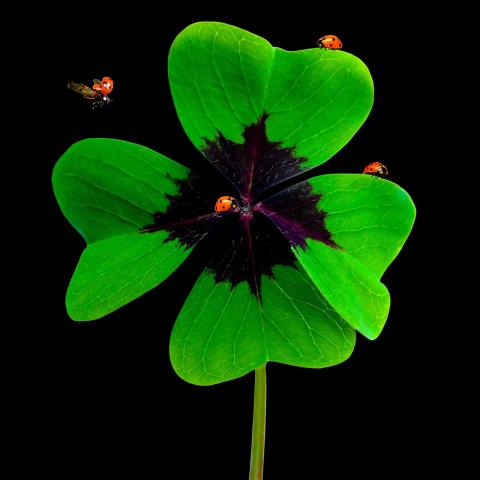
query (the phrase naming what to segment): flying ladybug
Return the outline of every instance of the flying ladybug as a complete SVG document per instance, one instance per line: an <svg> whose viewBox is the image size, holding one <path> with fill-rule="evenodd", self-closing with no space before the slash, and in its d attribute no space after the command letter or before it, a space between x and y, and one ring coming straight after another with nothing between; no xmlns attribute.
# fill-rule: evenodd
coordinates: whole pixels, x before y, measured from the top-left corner
<svg viewBox="0 0 480 480"><path fill-rule="evenodd" d="M94 101L93 102L92 108L95 109L111 102L109 95L112 92L114 83L112 78L105 76L101 81L97 79L93 79L93 85L91 88L83 84L75 82L67 82L67 88L72 90L80 94L88 100Z"/></svg>

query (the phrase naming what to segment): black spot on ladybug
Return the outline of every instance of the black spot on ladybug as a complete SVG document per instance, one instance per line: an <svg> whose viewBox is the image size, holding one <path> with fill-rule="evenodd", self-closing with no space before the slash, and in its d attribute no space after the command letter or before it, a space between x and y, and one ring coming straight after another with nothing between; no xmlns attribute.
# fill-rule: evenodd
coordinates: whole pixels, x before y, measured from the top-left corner
<svg viewBox="0 0 480 480"><path fill-rule="evenodd" d="M332 44L331 42L329 46L332 47L333 46L333 42Z"/></svg>

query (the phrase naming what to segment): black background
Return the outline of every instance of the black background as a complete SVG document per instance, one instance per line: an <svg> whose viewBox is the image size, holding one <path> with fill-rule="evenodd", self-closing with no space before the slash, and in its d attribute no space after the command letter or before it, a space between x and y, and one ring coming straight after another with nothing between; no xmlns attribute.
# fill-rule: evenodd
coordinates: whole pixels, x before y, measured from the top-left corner
<svg viewBox="0 0 480 480"><path fill-rule="evenodd" d="M37 412L48 434L42 455L49 471L68 478L80 472L113 478L131 471L131 478L183 478L246 479L248 474L253 385L253 373L241 379L211 387L199 387L185 383L173 372L168 355L169 335L179 310L195 279L184 265L164 284L106 318L91 323L75 323L65 314L64 293L83 247L83 241L63 217L53 197L50 178L55 161L74 142L85 137L112 137L143 144L187 165L207 169L205 162L186 137L175 114L167 79L167 58L169 47L178 32L194 21L215 20L233 24L265 37L274 45L290 50L311 48L320 35L332 33L342 38L344 49L360 57L369 67L375 83L375 105L364 126L342 151L320 168L319 172L359 172L369 161L382 161L390 169L390 179L405 188L417 204L417 222L408 243L383 277L392 297L390 316L382 335L373 343L359 336L353 356L342 365L324 370L309 370L274 364L268 364L268 410L265 478L324 478L327 470L342 476L352 472L388 479L389 472L429 470L448 461L431 458L426 446L443 445L453 440L446 435L450 414L439 420L432 406L439 406L451 380L444 366L449 361L436 340L435 319L425 294L425 286L432 279L425 262L431 255L424 239L434 222L427 213L431 175L425 165L429 95L428 63L421 49L409 44L420 28L407 14L392 23L350 13L347 22L343 13L318 7L318 12L278 8L274 16L242 8L229 15L215 10L198 13L178 4L176 13L160 13L133 6L127 10L100 5L90 7L94 13L56 11L56 21L51 21L47 57L50 94L44 100L46 136L41 158L47 205L45 256L48 282L40 353L35 358L35 398L39 399ZM88 102L65 88L67 80L86 82L106 75L114 78L113 104L99 111L91 111Z"/></svg>

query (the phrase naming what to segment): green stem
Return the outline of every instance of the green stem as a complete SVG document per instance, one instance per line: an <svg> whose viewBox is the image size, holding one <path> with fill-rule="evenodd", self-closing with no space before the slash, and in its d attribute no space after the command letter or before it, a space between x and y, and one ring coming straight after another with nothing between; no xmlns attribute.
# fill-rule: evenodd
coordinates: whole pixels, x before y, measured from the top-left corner
<svg viewBox="0 0 480 480"><path fill-rule="evenodd" d="M251 454L251 459L249 480L263 480L264 451L265 443L266 406L266 367L265 365L255 370L254 410L253 415Z"/></svg>

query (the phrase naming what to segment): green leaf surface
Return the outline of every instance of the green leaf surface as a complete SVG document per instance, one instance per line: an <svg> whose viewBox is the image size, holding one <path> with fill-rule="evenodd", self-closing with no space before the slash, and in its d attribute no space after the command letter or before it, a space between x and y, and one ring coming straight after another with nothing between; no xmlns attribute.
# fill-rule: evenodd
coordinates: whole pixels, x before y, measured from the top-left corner
<svg viewBox="0 0 480 480"><path fill-rule="evenodd" d="M175 195L178 189L173 180L186 178L188 169L147 147L119 140L95 138L80 141L71 146L56 164L53 175L53 187L59 204L64 214L70 222L89 243L118 235L136 231L143 226L152 223L153 213L165 211L169 203L166 194Z"/></svg>
<svg viewBox="0 0 480 480"><path fill-rule="evenodd" d="M371 272L352 256L318 241L307 239L307 250L292 247L297 258L325 298L340 315L352 326L368 338L373 339L379 335L386 321L390 304L390 297L387 289Z"/></svg>
<svg viewBox="0 0 480 480"><path fill-rule="evenodd" d="M338 248L332 248L319 241L307 239L307 249L293 248L295 255L327 300L344 319L368 338L373 339L379 335L386 321L390 303L388 291L380 281L381 275L396 256L405 242L412 228L415 216L415 207L409 195L401 188L394 183L367 175L338 174L320 176L307 180L315 193L321 196L318 205L319 209L327 213L325 224Z"/></svg>
<svg viewBox="0 0 480 480"><path fill-rule="evenodd" d="M173 367L184 380L200 385L210 385L240 377L270 361L308 368L322 368L342 362L350 356L355 344L355 328L371 340L377 337L385 324L390 304L389 292L379 279L406 241L415 217L415 206L406 192L391 182L366 175L325 175L307 180L314 194L319 194L318 209L326 213L325 224L338 249L307 237L306 248L291 247L298 261L294 266L274 265L272 277L261 276L261 299L252 293L245 280L232 288L229 282L215 283L215 274L206 269L197 281L179 315L171 337L170 354ZM233 142L242 143L245 127L256 123L265 112L267 139L293 149L295 154L306 159L300 166L307 169L324 163L348 142L365 120L373 104L373 83L366 65L348 52L315 48L294 52L272 47L269 42L249 32L222 23L200 22L187 27L174 41L169 56L169 80L178 116L189 138L199 150L220 134ZM74 320L92 320L108 314L155 287L174 271L192 251L175 240L167 240L168 231L141 233L140 228L152 224L154 212L166 212L170 196L178 194L178 180L187 179L188 169L146 147L112 139L87 139L73 145L56 164L52 181L61 210L87 242L67 292L67 310ZM288 225L293 230L296 220L293 213ZM263 170L274 172L278 165L272 164ZM288 175L300 173L294 167Z"/></svg>
<svg viewBox="0 0 480 480"><path fill-rule="evenodd" d="M163 231L145 234L137 232L117 236L93 243L84 250L70 283L67 293L66 302L68 312L72 319L81 321L97 319L113 311L126 304L155 287L173 273L188 255L191 249L186 249L177 240L164 242L169 232Z"/></svg>
<svg viewBox="0 0 480 480"><path fill-rule="evenodd" d="M279 362L302 367L319 368L337 364L347 359L353 350L355 341L355 333L328 304L301 267L296 268L280 265L273 268L273 278L262 276L262 300L252 295L246 282L241 282L232 290L228 282L215 283L213 274L205 271L198 280L180 312L172 334L170 345L170 357L176 371L184 380L200 385L209 385L240 377L269 361Z"/></svg>
<svg viewBox="0 0 480 480"><path fill-rule="evenodd" d="M311 167L322 164L343 147L365 121L373 102L373 83L367 67L356 57L346 52L315 48L293 52L273 47L263 38L233 26L214 22L200 22L189 26L179 34L172 45L169 57L169 78L173 97L179 118L187 134L198 149L202 149L205 139L213 139L220 132L228 139L241 144L243 128L257 121L264 111L269 114L266 124L268 137L272 141L281 142L284 147L295 147L297 155L308 159L302 167Z"/></svg>
<svg viewBox="0 0 480 480"><path fill-rule="evenodd" d="M140 228L153 223L153 212L164 212L170 203L166 195L176 195L178 190L175 180L184 179L189 170L160 154L140 145L112 139L87 139L72 145L56 164L53 176L54 190L61 209L67 218L86 240L88 244L80 259L67 292L66 304L69 315L75 320L92 320L103 316L126 304L161 283L180 265L190 252L176 241L165 242L169 232L141 233Z"/></svg>
<svg viewBox="0 0 480 480"><path fill-rule="evenodd" d="M393 182L363 174L330 174L311 178L308 182L313 188L313 192L322 195L317 208L327 213L326 226L336 244L344 251L358 260L379 278L401 250L412 229L416 213L414 204L407 192Z"/></svg>

